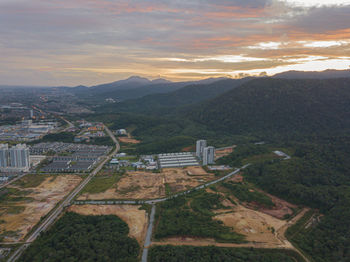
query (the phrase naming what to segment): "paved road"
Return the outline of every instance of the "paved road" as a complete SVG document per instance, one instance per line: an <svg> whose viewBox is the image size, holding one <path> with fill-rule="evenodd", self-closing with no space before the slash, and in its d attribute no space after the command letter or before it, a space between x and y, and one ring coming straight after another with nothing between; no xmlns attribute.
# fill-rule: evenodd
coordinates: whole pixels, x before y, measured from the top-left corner
<svg viewBox="0 0 350 262"><path fill-rule="evenodd" d="M144 243L144 247L142 255L142 262L147 262L148 253L148 249L151 244L152 233L153 231L153 226L155 218L155 213L156 207L153 203L150 216L150 219L146 235L146 238Z"/></svg>
<svg viewBox="0 0 350 262"><path fill-rule="evenodd" d="M69 129L74 127L74 124L73 123L69 121L65 118L62 116L57 116L59 117L68 124L68 127L67 127L62 130L63 132L68 130Z"/></svg>
<svg viewBox="0 0 350 262"><path fill-rule="evenodd" d="M87 176L83 182L78 185L59 205L49 216L45 218L41 224L31 233L27 240L28 244L22 245L8 260L8 262L16 261L24 250L29 246L29 243L34 241L40 234L42 232L48 228L58 217L62 212L66 206L68 206L71 202L77 195L86 185L102 168L105 163L110 160L112 156L116 154L120 149L120 145L111 131L106 127L105 127L108 134L114 142L116 146L116 148Z"/></svg>

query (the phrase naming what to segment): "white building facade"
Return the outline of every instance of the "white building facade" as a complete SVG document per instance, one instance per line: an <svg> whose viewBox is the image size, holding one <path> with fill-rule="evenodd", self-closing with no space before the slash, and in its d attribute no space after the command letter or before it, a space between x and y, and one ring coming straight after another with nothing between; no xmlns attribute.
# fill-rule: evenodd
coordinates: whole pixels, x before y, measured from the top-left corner
<svg viewBox="0 0 350 262"><path fill-rule="evenodd" d="M211 146L207 147L206 146L203 150L203 165L214 164L215 156L215 148Z"/></svg>
<svg viewBox="0 0 350 262"><path fill-rule="evenodd" d="M30 166L29 155L29 148L24 144L19 144L10 148L9 148L7 144L2 144L4 145L0 145L0 167L1 171L5 172L7 171L11 172L22 171L28 171Z"/></svg>
<svg viewBox="0 0 350 262"><path fill-rule="evenodd" d="M207 141L205 140L198 140L196 143L196 155L201 161L203 157L204 148L207 146Z"/></svg>

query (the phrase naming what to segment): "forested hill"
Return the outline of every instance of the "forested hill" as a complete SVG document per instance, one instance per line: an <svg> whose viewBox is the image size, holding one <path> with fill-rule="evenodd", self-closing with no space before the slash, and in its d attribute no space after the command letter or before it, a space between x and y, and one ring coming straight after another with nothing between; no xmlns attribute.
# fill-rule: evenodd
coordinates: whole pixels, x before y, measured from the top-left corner
<svg viewBox="0 0 350 262"><path fill-rule="evenodd" d="M201 102L206 100L211 99L239 86L252 78L245 78L243 79L231 79L223 80L208 84L196 84L183 87L173 92L154 94L116 104L108 105L100 108L101 111L110 112L130 112L160 114L164 114L165 112L174 113L174 110L181 107Z"/></svg>
<svg viewBox="0 0 350 262"><path fill-rule="evenodd" d="M252 80L214 99L196 106L192 108L190 112L185 112L186 117L190 117L192 120L211 127L217 130L225 131L232 134L269 134L273 133L286 134L309 134L322 132L323 133L349 130L350 126L350 79L306 80L295 80L265 78Z"/></svg>

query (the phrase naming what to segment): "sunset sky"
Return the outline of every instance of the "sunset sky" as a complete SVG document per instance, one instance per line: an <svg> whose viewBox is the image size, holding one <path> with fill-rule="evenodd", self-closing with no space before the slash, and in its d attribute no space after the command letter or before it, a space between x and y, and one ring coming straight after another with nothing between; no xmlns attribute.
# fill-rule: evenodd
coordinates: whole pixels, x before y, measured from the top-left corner
<svg viewBox="0 0 350 262"><path fill-rule="evenodd" d="M283 1L271 0L215 0L211 1L199 0L171 0L167 1L155 0L131 1L105 0L0 0L0 84L7 85L91 85L119 80L134 75L140 75L151 79L161 77L174 81L198 79L222 76L240 77L246 75L269 75L288 70L318 71L328 69L350 69L350 0L287 0Z"/></svg>

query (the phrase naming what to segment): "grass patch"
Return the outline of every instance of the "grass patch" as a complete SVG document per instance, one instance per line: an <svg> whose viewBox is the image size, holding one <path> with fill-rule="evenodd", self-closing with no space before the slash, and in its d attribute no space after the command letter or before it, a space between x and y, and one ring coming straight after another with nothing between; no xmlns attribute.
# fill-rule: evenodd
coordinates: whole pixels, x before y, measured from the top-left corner
<svg viewBox="0 0 350 262"><path fill-rule="evenodd" d="M268 207L273 207L274 205L270 197L260 192L244 183L235 183L231 181L227 182L223 182L222 185L225 188L242 202L255 203Z"/></svg>
<svg viewBox="0 0 350 262"><path fill-rule="evenodd" d="M125 194L139 190L141 187L138 185L130 185L132 186L123 189L119 189L115 190L122 194L124 195Z"/></svg>
<svg viewBox="0 0 350 262"><path fill-rule="evenodd" d="M20 179L14 182L13 185L22 187L23 188L30 188L39 186L42 182L44 182L47 177L49 177L49 175L37 174L29 174L31 175L27 175ZM56 176L54 176L53 179L56 179Z"/></svg>
<svg viewBox="0 0 350 262"><path fill-rule="evenodd" d="M6 213L7 212L9 214L18 214L22 213L25 209L25 207L23 206L19 206L13 205L15 206L11 206L7 207Z"/></svg>
<svg viewBox="0 0 350 262"><path fill-rule="evenodd" d="M9 204L9 202L29 201L30 201L33 199L25 196L30 193L30 191L20 190L16 188L5 188L1 190L0 191L0 203L3 204Z"/></svg>
<svg viewBox="0 0 350 262"><path fill-rule="evenodd" d="M296 223L287 229L286 234L285 234L288 239L292 239L296 234L304 230L304 227L307 221L314 215L315 211L314 210L310 210L306 212L303 217L299 219Z"/></svg>
<svg viewBox="0 0 350 262"><path fill-rule="evenodd" d="M107 190L111 188L118 182L122 175L118 173L114 173L114 174L107 176L96 176L92 178L90 182L86 185L82 192L83 193L88 193L93 194L105 192Z"/></svg>
<svg viewBox="0 0 350 262"><path fill-rule="evenodd" d="M163 184L165 185L165 190L166 196L168 196L172 194L172 191L170 185L167 183Z"/></svg>

